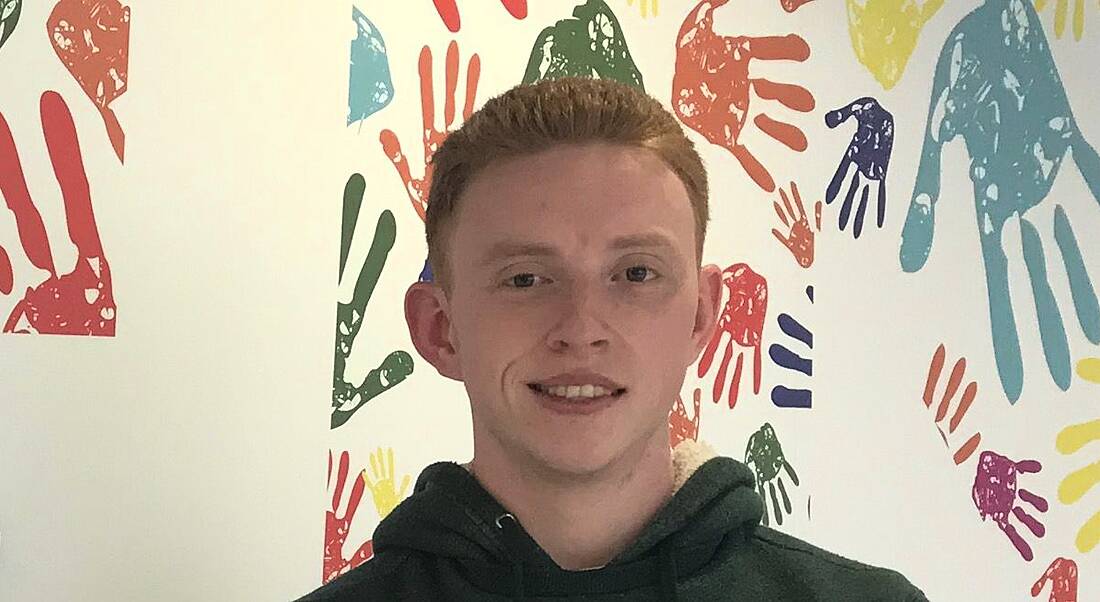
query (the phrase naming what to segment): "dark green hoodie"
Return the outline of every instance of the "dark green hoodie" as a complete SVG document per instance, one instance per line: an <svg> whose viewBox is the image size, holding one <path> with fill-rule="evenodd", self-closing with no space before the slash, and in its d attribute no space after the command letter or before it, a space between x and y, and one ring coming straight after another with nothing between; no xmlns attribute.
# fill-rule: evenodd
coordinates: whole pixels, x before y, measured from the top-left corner
<svg viewBox="0 0 1100 602"><path fill-rule="evenodd" d="M678 481L683 483L633 544L602 568L573 572L559 568L504 507L497 502L463 466L445 461L428 466L418 478L413 495L398 506L376 529L373 542L374 558L302 599L298 602L335 602L404 600L505 601L513 600L672 601L875 601L928 602L924 595L897 572L865 565L836 555L759 524L763 510L752 472L743 464L727 457L711 457Z"/></svg>

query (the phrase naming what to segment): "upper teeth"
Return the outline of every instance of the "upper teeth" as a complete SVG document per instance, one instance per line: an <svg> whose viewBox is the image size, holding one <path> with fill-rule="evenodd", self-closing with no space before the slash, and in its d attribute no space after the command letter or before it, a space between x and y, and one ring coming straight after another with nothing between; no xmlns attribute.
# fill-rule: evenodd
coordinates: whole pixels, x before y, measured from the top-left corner
<svg viewBox="0 0 1100 602"><path fill-rule="evenodd" d="M598 385L585 384L581 385L561 385L555 386L535 385L538 389L549 394L566 398L583 397L589 398L610 395L613 391Z"/></svg>

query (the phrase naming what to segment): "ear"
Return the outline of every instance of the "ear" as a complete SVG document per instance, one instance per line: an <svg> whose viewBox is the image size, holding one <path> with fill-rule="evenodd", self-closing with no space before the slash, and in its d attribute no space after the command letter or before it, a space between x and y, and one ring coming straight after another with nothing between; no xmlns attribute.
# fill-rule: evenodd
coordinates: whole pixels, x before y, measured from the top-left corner
<svg viewBox="0 0 1100 602"><path fill-rule="evenodd" d="M448 301L441 287L434 282L415 282L406 291L404 307L405 317L413 344L420 356L433 365L442 376L455 380L462 381L462 373L453 339Z"/></svg>
<svg viewBox="0 0 1100 602"><path fill-rule="evenodd" d="M721 309L723 288L722 275L722 270L718 265L708 264L699 269L697 308L693 327L692 338L694 352L690 363L694 363L710 341L717 327L717 321Z"/></svg>

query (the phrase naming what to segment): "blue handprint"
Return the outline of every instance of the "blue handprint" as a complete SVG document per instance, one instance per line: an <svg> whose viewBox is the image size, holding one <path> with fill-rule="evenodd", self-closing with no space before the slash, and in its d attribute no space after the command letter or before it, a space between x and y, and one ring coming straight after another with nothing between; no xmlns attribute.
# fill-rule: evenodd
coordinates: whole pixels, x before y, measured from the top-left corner
<svg viewBox="0 0 1100 602"><path fill-rule="evenodd" d="M1046 363L1054 382L1064 391L1070 386L1071 374L1069 349L1063 321L1046 275L1045 258L1038 230L1024 214L1047 198L1065 155L1069 149L1093 196L1100 201L1100 158L1078 128L1036 12L1028 0L988 0L961 20L950 34L937 63L921 160L900 246L900 263L906 273L922 269L931 251L935 205L940 193L941 147L961 134L971 159L970 176L973 183L977 223L985 267L994 354L1003 388L1011 404L1019 399L1023 384L1023 369L1019 341L1008 288L1008 259L1000 243L1004 224L1011 216L1019 216L1024 262L1029 275ZM1100 344L1100 309L1077 242L1062 205L1055 205L1053 231L1065 267L1079 324L1089 341Z"/></svg>
<svg viewBox="0 0 1100 602"><path fill-rule="evenodd" d="M828 112L825 116L825 123L831 129L845 122L851 117L856 117L857 128L827 189L826 203L831 204L836 198L849 171L853 172L839 217L840 230L846 229L856 192L861 189L861 198L855 217L853 232L855 238L860 237L872 182L877 182L877 224L879 228L883 227L886 205L886 180L894 136L894 124L892 114L886 110L874 98L864 97L853 101L844 107Z"/></svg>
<svg viewBox="0 0 1100 602"><path fill-rule="evenodd" d="M347 125L362 120L388 105L392 100L394 91L390 73L386 48L380 32L358 8L352 6L352 17L357 29L357 37L350 43L349 87Z"/></svg>
<svg viewBox="0 0 1100 602"><path fill-rule="evenodd" d="M812 358L805 358L780 344L772 344L769 348L769 355L776 365L785 369L799 372L808 376L812 376ZM771 392L771 401L778 407L801 408L812 408L812 391L808 389L794 389L781 385L776 385ZM785 313L780 313L776 321L783 332L792 338L800 342L810 350L813 350L813 334L793 317ZM812 305L813 301L813 286L807 286L806 294Z"/></svg>

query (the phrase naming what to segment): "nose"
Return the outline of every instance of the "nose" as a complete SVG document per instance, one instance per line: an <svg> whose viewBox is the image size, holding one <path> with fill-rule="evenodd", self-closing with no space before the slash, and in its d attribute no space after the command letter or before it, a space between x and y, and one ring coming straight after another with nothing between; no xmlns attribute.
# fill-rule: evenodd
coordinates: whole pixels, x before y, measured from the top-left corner
<svg viewBox="0 0 1100 602"><path fill-rule="evenodd" d="M556 352L569 353L585 356L605 350L610 345L609 330L605 319L606 307L599 293L584 285L571 286L562 303L561 317L548 334L547 341L550 348Z"/></svg>

